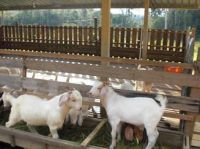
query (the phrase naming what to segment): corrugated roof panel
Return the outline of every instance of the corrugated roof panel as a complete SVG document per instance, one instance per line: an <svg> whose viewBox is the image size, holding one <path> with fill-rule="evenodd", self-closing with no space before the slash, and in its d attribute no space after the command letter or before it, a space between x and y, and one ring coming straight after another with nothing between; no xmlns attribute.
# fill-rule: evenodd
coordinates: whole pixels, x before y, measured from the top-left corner
<svg viewBox="0 0 200 149"><path fill-rule="evenodd" d="M0 0L0 10L11 10L30 9L55 9L74 8L101 8L101 0ZM178 8L195 9L200 8L200 0L150 0L150 7L153 8ZM143 8L144 6L144 0L112 0L112 8Z"/></svg>

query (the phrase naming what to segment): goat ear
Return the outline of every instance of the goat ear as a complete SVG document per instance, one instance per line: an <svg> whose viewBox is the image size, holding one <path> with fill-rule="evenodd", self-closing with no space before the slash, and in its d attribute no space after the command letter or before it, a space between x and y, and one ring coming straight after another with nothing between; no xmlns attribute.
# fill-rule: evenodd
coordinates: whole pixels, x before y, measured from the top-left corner
<svg viewBox="0 0 200 149"><path fill-rule="evenodd" d="M59 105L60 107L64 105L68 100L71 94L69 91L68 93L66 93L62 95L61 96L59 100Z"/></svg>

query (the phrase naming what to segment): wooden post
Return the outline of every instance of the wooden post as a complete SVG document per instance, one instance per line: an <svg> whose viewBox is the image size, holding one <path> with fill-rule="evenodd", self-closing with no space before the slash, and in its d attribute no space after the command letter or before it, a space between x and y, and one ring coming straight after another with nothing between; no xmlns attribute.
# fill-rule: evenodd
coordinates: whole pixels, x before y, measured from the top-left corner
<svg viewBox="0 0 200 149"><path fill-rule="evenodd" d="M195 121L199 119L200 122L200 116L197 116L193 122L192 121L188 122L188 121L185 123L184 134L189 137L189 143L191 146L191 142L193 134ZM200 88L194 87L192 87L190 91L190 97L200 98ZM197 64L199 64L200 62L200 49L199 47L197 58ZM195 71L195 75L198 76L200 76L200 73L198 67ZM192 112L191 114L193 114Z"/></svg>
<svg viewBox="0 0 200 149"><path fill-rule="evenodd" d="M111 4L111 0L102 0L102 8L101 10L102 14L101 18L102 22L102 29L101 33L102 31L101 38L101 56L110 57L110 12Z"/></svg>
<svg viewBox="0 0 200 149"><path fill-rule="evenodd" d="M144 12L144 22L142 34L142 39L143 43L142 46L143 44L142 48L141 57L142 59L146 59L147 57L148 42L148 24L149 10L149 0L144 0L144 9L145 7Z"/></svg>
<svg viewBox="0 0 200 149"><path fill-rule="evenodd" d="M102 5L101 14L102 12L101 21L102 25L101 30L101 56L106 57L110 57L110 12L111 4L111 0L102 0ZM105 117L106 116L106 112L104 108L100 108L101 117ZM101 80L103 81L107 81L108 78L102 77ZM103 63L102 61L101 65L109 65L109 63Z"/></svg>

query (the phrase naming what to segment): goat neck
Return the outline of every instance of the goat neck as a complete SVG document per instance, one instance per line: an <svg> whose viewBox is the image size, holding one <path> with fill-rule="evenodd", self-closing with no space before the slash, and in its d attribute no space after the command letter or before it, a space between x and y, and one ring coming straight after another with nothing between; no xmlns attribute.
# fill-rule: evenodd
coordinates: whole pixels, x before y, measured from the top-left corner
<svg viewBox="0 0 200 149"><path fill-rule="evenodd" d="M107 89L106 93L100 96L101 102L101 103L104 107L107 111L107 109L109 104L112 103L112 99L111 101L113 95L114 97L116 94L114 90L110 87L109 86L105 86Z"/></svg>

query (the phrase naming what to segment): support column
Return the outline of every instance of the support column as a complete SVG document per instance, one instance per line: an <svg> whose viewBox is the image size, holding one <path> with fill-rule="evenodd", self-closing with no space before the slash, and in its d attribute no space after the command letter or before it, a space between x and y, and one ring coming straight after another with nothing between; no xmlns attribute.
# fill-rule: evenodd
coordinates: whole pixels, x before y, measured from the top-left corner
<svg viewBox="0 0 200 149"><path fill-rule="evenodd" d="M101 21L102 25L100 26L102 26L101 31L102 29L101 34L101 56L110 57L110 25L111 23L110 16L111 0L102 0L102 5L101 14L102 12Z"/></svg>
<svg viewBox="0 0 200 149"><path fill-rule="evenodd" d="M143 42L142 47L141 57L142 59L146 59L147 57L148 40L148 24L149 10L149 0L144 0L144 9L145 7L144 12L144 20L142 37Z"/></svg>
<svg viewBox="0 0 200 149"><path fill-rule="evenodd" d="M102 7L101 11L102 15L101 18L101 56L106 57L110 57L110 25L111 23L110 16L111 0L102 0ZM106 117L106 112L104 108L100 108L101 117ZM102 62L101 65L104 66L108 66L109 64L110 63ZM108 78L105 77L101 77L101 80L104 81L108 81Z"/></svg>

